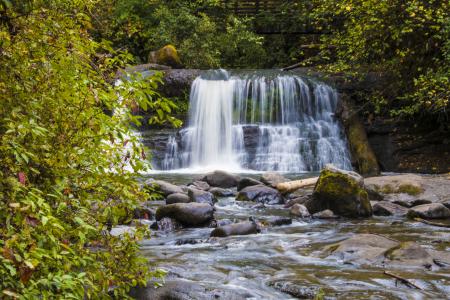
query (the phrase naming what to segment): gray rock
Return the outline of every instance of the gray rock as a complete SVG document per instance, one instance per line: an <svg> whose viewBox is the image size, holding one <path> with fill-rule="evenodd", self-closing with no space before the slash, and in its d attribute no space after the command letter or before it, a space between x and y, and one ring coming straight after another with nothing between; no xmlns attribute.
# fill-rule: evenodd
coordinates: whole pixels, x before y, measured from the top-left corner
<svg viewBox="0 0 450 300"><path fill-rule="evenodd" d="M239 176L234 175L223 171L214 171L214 172L206 174L202 181L206 181L210 186L215 187L227 188L236 187L239 180Z"/></svg>
<svg viewBox="0 0 450 300"><path fill-rule="evenodd" d="M272 217L264 221L270 226L276 226L291 225L292 223L292 219L287 217L274 216L276 217Z"/></svg>
<svg viewBox="0 0 450 300"><path fill-rule="evenodd" d="M236 195L236 194L233 190L220 188L218 187L214 187L209 190L210 194L211 192L214 196L219 197L232 197Z"/></svg>
<svg viewBox="0 0 450 300"><path fill-rule="evenodd" d="M372 199L379 200L383 199L385 195L390 194L397 194L402 193L407 194L413 196L421 194L423 192L423 188L422 183L423 181L421 176L413 174L404 174L400 175L382 176L372 177L366 178L364 181L365 187Z"/></svg>
<svg viewBox="0 0 450 300"><path fill-rule="evenodd" d="M318 212L312 215L313 218L324 219L336 219L340 217L336 215L330 210L323 210L325 211Z"/></svg>
<svg viewBox="0 0 450 300"><path fill-rule="evenodd" d="M237 190L239 191L248 186L261 185L263 185L263 183L255 179L247 177L245 177L240 179L237 186Z"/></svg>
<svg viewBox="0 0 450 300"><path fill-rule="evenodd" d="M410 209L408 213L408 217L414 218L415 217L419 217L425 219L443 219L450 218L450 209L444 206L443 204L439 203L432 203L430 204L425 204L417 206L414 207Z"/></svg>
<svg viewBox="0 0 450 300"><path fill-rule="evenodd" d="M389 263L397 265L416 266L422 266L426 268L430 268L434 264L434 260L432 256L426 249L414 242L405 242L398 245L399 246L394 247L387 251L385 255Z"/></svg>
<svg viewBox="0 0 450 300"><path fill-rule="evenodd" d="M155 190L160 192L166 197L171 194L178 193L183 193L183 191L181 187L175 185L165 181L161 180L156 180L150 179L145 182L146 186L154 188Z"/></svg>
<svg viewBox="0 0 450 300"><path fill-rule="evenodd" d="M450 209L450 200L448 200L442 203L442 204L448 208Z"/></svg>
<svg viewBox="0 0 450 300"><path fill-rule="evenodd" d="M258 231L258 227L256 223L254 222L246 221L248 222L242 222L218 227L212 231L210 236L213 237L226 237L234 235L243 235L256 234Z"/></svg>
<svg viewBox="0 0 450 300"><path fill-rule="evenodd" d="M291 207L290 212L291 214L297 217L303 218L307 218L311 217L311 216L308 210L304 205L300 204L295 204Z"/></svg>
<svg viewBox="0 0 450 300"><path fill-rule="evenodd" d="M300 299L315 299L316 294L318 293L319 289L318 287L306 286L301 285L294 282L288 281L275 281L273 282L269 282L268 285L274 288L279 291Z"/></svg>
<svg viewBox="0 0 450 300"><path fill-rule="evenodd" d="M312 214L328 209L334 212L334 214L347 217L367 217L372 215L372 210L367 193L364 189L364 182L362 176L354 172L350 171L341 170L331 165L327 165L321 172L313 193L312 199L305 202L305 205Z"/></svg>
<svg viewBox="0 0 450 300"><path fill-rule="evenodd" d="M276 172L267 172L262 175L260 179L261 182L272 187L276 187L276 185L280 183L290 181L284 177L280 174Z"/></svg>
<svg viewBox="0 0 450 300"><path fill-rule="evenodd" d="M304 195L306 196L297 197L293 199L288 200L284 206L285 208L289 208L296 204L303 204L307 201L311 199L312 198L308 195Z"/></svg>
<svg viewBox="0 0 450 300"><path fill-rule="evenodd" d="M150 227L151 229L156 230L167 232L170 232L183 228L182 224L181 224L177 221L175 219L167 218L163 218L158 221L154 222Z"/></svg>
<svg viewBox="0 0 450 300"><path fill-rule="evenodd" d="M228 219L220 219L222 220L217 220L216 225L217 223L217 227L221 227L227 225L233 224L233 221Z"/></svg>
<svg viewBox="0 0 450 300"><path fill-rule="evenodd" d="M170 194L166 199L166 204L182 203L186 203L191 202L189 196L183 193L173 193L175 194Z"/></svg>
<svg viewBox="0 0 450 300"><path fill-rule="evenodd" d="M210 189L210 185L207 182L203 181L197 180L188 185L190 186L188 187L192 187L196 189L201 190L207 191Z"/></svg>
<svg viewBox="0 0 450 300"><path fill-rule="evenodd" d="M192 202L201 203L207 203L212 206L213 206L216 200L213 194L207 191L199 190L192 188L190 188L188 193L190 201Z"/></svg>
<svg viewBox="0 0 450 300"><path fill-rule="evenodd" d="M248 186L242 190L238 193L236 199L239 201L253 201L262 203L267 204L283 204L284 200L281 194L277 190L270 187L264 186Z"/></svg>
<svg viewBox="0 0 450 300"><path fill-rule="evenodd" d="M181 203L171 204L159 207L156 212L156 220L158 221L165 217L172 218L176 220L185 226L198 226L205 225L213 219L214 210L213 206L206 203Z"/></svg>
<svg viewBox="0 0 450 300"><path fill-rule="evenodd" d="M404 207L397 204L386 201L381 201L375 203L372 208L373 208L373 214L379 216L404 216L408 213L408 209Z"/></svg>

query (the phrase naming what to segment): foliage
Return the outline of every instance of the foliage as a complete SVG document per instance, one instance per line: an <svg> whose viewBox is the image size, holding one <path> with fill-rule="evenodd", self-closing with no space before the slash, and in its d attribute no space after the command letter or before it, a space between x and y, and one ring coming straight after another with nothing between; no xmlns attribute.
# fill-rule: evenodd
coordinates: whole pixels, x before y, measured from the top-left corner
<svg viewBox="0 0 450 300"><path fill-rule="evenodd" d="M131 54L114 52L108 42L95 42L88 33L91 24L88 12L101 3L96 0L85 1L69 0L33 0L25 1L1 0L0 47L0 225L0 298L43 299L57 298L72 299L108 298L110 289L115 286L114 293L120 298L125 297L128 287L138 284L145 284L151 276L161 276L161 271L150 272L147 261L138 255L138 241L148 233L145 228L138 227L133 235L111 236L108 229L120 222L127 222L133 209L151 196L140 188L135 174L146 167L140 156L144 156L144 150L135 136L130 133L128 124L141 122L129 109L137 106L155 111L153 122L176 121L167 115L174 106L170 101L163 99L154 91L157 82L153 79L126 81L117 86L111 84L117 67L132 59ZM107 114L108 110L120 113Z"/></svg>
<svg viewBox="0 0 450 300"><path fill-rule="evenodd" d="M186 66L190 68L247 67L259 67L264 63L266 54L262 46L263 39L252 32L250 20L236 18L222 8L220 1L168 1L156 0L152 1L132 0L108 0L109 4L104 7L99 6L93 13L97 21L94 32L99 36L112 40L117 47L125 47L141 58L141 61L145 62L150 51L158 49L168 44L174 44L180 53L181 59Z"/></svg>

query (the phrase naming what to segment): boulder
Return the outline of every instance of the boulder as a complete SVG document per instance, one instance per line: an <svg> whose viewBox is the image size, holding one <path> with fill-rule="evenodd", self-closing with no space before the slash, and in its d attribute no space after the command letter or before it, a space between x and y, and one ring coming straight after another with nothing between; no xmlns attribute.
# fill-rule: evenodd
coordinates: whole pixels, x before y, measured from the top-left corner
<svg viewBox="0 0 450 300"><path fill-rule="evenodd" d="M183 193L173 193L175 194L170 194L166 199L166 204L182 203L186 203L191 202L189 196Z"/></svg>
<svg viewBox="0 0 450 300"><path fill-rule="evenodd" d="M265 204L283 204L284 201L282 196L277 190L270 187L265 186L261 186L249 186L241 190L237 195L236 199L239 201L252 201L259 202Z"/></svg>
<svg viewBox="0 0 450 300"><path fill-rule="evenodd" d="M206 203L193 203L179 203L171 204L159 207L156 212L156 220L158 221L165 217L172 218L176 220L185 226L198 226L205 225L213 219L214 211L214 207Z"/></svg>
<svg viewBox="0 0 450 300"><path fill-rule="evenodd" d="M261 175L260 181L265 184L275 188L277 185L277 184L289 181L289 180L284 177L280 174L276 172L268 172Z"/></svg>
<svg viewBox="0 0 450 300"><path fill-rule="evenodd" d="M244 177L240 179L237 185L237 191L239 191L243 189L248 186L261 185L263 185L263 183L255 179L247 177Z"/></svg>
<svg viewBox="0 0 450 300"><path fill-rule="evenodd" d="M211 193L207 191L199 190L192 188L190 188L188 192L190 202L204 203L208 203L209 205L213 206L216 200L214 195Z"/></svg>
<svg viewBox="0 0 450 300"><path fill-rule="evenodd" d="M290 212L291 214L297 217L303 218L307 218L311 217L311 216L308 210L304 205L300 204L295 204L291 207Z"/></svg>
<svg viewBox="0 0 450 300"><path fill-rule="evenodd" d="M434 264L434 260L432 256L426 249L414 242L403 242L397 246L390 249L385 253L385 257L393 264L398 264L410 266L421 266L429 268Z"/></svg>
<svg viewBox="0 0 450 300"><path fill-rule="evenodd" d="M203 177L203 181L206 181L209 185L214 187L229 188L237 186L239 179L239 177L235 175L222 171L214 171L214 172L206 174L204 178Z"/></svg>
<svg viewBox="0 0 450 300"><path fill-rule="evenodd" d="M236 194L233 190L220 188L218 187L214 187L209 190L210 194L211 192L214 196L219 197L234 197Z"/></svg>
<svg viewBox="0 0 450 300"><path fill-rule="evenodd" d="M416 196L422 193L424 190L422 186L422 177L418 175L412 174L401 174L403 175L381 176L365 178L364 182L366 190L367 190L371 199L382 200L386 194L398 194L402 193L407 194L411 196Z"/></svg>
<svg viewBox="0 0 450 300"><path fill-rule="evenodd" d="M203 190L206 191L210 189L210 185L206 182L205 181L201 181L197 180L198 181L195 181L190 184L189 183L189 187L192 187L199 190Z"/></svg>
<svg viewBox="0 0 450 300"><path fill-rule="evenodd" d="M408 209L404 207L397 204L386 201L379 201L381 202L377 202L372 206L373 210L373 214L377 216L404 216L408 213Z"/></svg>
<svg viewBox="0 0 450 300"><path fill-rule="evenodd" d="M313 214L312 216L313 218L322 219L336 219L340 217L336 215L331 210L327 209Z"/></svg>
<svg viewBox="0 0 450 300"><path fill-rule="evenodd" d="M331 165L327 165L321 172L313 193L312 199L305 202L308 211L313 214L317 212L329 209L337 215L348 217L367 217L372 215L372 210L367 193L364 189L364 184L362 176L354 172L350 171L341 170Z"/></svg>
<svg viewBox="0 0 450 300"><path fill-rule="evenodd" d="M184 193L182 188L178 186L162 180L158 180L150 179L145 182L146 186L153 188L157 191L161 193L165 197L166 197L171 194L178 193Z"/></svg>
<svg viewBox="0 0 450 300"><path fill-rule="evenodd" d="M167 45L156 51L151 51L149 54L148 59L148 63L150 63L168 66L176 68L181 68L182 66L178 53L176 49L173 45Z"/></svg>
<svg viewBox="0 0 450 300"><path fill-rule="evenodd" d="M444 206L443 204L439 203L431 203L429 204L425 204L417 206L414 207L410 209L408 213L408 217L415 218L415 217L419 217L425 219L443 219L450 218L450 209Z"/></svg>
<svg viewBox="0 0 450 300"><path fill-rule="evenodd" d="M242 222L218 227L212 231L210 236L213 237L226 237L234 235L243 235L256 234L258 231L258 227L256 223L254 222L249 221L245 222Z"/></svg>

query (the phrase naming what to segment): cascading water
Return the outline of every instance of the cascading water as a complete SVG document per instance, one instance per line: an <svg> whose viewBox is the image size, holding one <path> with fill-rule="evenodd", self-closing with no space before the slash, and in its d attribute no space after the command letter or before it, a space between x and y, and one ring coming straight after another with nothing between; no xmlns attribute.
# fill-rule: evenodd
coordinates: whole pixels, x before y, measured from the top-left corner
<svg viewBox="0 0 450 300"><path fill-rule="evenodd" d="M174 137L170 138L164 160L160 166L165 170L181 168L224 169L232 170L245 169L265 171L300 172L320 170L325 164L332 163L343 169L352 169L344 135L338 121L334 117L338 99L337 92L328 85L294 75L249 73L237 75L231 75L223 69L200 76L193 82L190 98L190 109L188 127L180 131L178 142Z"/></svg>

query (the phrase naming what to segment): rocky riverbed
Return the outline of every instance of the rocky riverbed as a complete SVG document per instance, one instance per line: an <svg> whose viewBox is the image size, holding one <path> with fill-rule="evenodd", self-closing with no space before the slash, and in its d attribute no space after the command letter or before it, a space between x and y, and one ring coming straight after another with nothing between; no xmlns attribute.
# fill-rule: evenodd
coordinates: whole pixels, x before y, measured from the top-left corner
<svg viewBox="0 0 450 300"><path fill-rule="evenodd" d="M145 187L157 190L161 195L161 200L150 202L134 215L153 229L152 238L143 242L142 251L149 261L168 272L164 286L157 289L152 286L134 289L131 294L138 299L315 299L438 299L447 299L450 292L450 180L448 175L435 176L406 174L387 174L378 177L364 178L353 172L343 171L330 166L322 171L315 186L308 186L287 194L280 193L277 188L279 183L299 178L300 176L285 178L280 174L268 173L260 175L240 176L218 171L203 176L170 174L155 176L145 182ZM128 226L112 229L117 235L128 230Z"/></svg>

